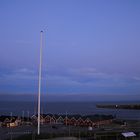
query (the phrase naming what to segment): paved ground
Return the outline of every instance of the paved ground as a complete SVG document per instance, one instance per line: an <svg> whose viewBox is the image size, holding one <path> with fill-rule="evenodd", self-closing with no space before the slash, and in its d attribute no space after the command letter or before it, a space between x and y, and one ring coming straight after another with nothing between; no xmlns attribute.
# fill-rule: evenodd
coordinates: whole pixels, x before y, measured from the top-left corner
<svg viewBox="0 0 140 140"><path fill-rule="evenodd" d="M72 137L60 137L60 138L48 139L49 140L80 140L78 138Z"/></svg>
<svg viewBox="0 0 140 140"><path fill-rule="evenodd" d="M92 133L96 133L97 137L101 135L106 135L107 133L111 133L110 134L115 132L116 133L121 134L121 132L128 131L132 131L137 132L137 130L140 136L140 126L133 123L130 126L130 124L126 127L121 127L123 126L113 124L109 126L103 126L99 128L95 128L91 131L89 131L87 127L77 127L73 126L57 125L45 125L41 126L41 133L47 133L51 135L56 134L62 134L60 135L64 137L69 136L74 136L75 132L79 138L82 134L89 135ZM11 139L14 137L16 137L27 134L32 134L32 135L36 133L37 131L37 126L31 126L23 125L25 126L21 126L13 128L0 128L0 140ZM51 139L54 140L64 140L64 138L60 138L62 139ZM69 138L66 139L70 140L72 140L71 139ZM72 139L73 140L76 140L76 138L75 138ZM140 138L136 138L139 139L140 139Z"/></svg>

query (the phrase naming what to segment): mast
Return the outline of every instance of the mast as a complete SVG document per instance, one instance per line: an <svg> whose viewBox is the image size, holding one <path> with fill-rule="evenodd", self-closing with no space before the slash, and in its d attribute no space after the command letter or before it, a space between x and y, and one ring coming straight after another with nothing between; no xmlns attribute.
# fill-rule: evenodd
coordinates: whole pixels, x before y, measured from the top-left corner
<svg viewBox="0 0 140 140"><path fill-rule="evenodd" d="M37 134L40 135L40 101L41 87L41 75L42 61L42 53L43 39L43 31L41 31L40 34L40 56L39 69L39 75L38 88L38 129Z"/></svg>

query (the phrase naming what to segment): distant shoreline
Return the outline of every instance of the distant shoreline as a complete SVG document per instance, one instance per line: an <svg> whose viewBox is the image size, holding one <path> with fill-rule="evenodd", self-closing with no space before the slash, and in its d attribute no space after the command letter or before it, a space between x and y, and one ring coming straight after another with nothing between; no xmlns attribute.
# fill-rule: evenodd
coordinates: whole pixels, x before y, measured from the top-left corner
<svg viewBox="0 0 140 140"><path fill-rule="evenodd" d="M136 110L140 110L140 104L127 104L123 105L125 104L122 105L118 104L120 105L117 104L113 105L107 104L109 105L97 104L96 106L97 108L101 108L114 109L123 109Z"/></svg>
<svg viewBox="0 0 140 140"><path fill-rule="evenodd" d="M110 115L114 115L119 119L136 120L140 120L140 110L132 110L127 109L123 110L121 109L117 109L97 108L96 105L112 105L119 104L117 105L126 104L138 104L138 102L53 102L47 101L49 102L41 102L41 113L44 114L49 114L47 113L56 114L66 114L67 111L67 114L75 114L88 115L101 114ZM28 101L9 101L11 102L6 101L2 101L1 103L0 101L0 115L10 115L11 113L14 115L21 115L28 116L28 112L30 116L31 116L37 112L37 100L36 102Z"/></svg>

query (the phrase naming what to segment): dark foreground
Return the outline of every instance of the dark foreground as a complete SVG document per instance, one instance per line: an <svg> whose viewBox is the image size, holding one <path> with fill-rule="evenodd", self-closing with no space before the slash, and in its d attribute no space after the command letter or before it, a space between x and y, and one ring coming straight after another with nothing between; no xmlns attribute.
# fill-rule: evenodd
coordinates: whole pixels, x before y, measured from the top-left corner
<svg viewBox="0 0 140 140"><path fill-rule="evenodd" d="M131 121L124 125L117 123L113 123L107 126L103 125L98 127L99 128L93 128L91 131L88 127L72 126L67 126L63 124L52 124L42 125L41 128L41 133L39 137L36 133L37 131L37 126L25 125L20 126L13 128L0 128L0 139L3 140L30 140L47 139L51 139L57 137L61 137L62 140L66 139L66 137L77 137L74 139L89 140L125 140L125 138L120 134L123 132L128 132L133 131L136 135L136 137L133 137L133 140L139 140L140 138L140 122L136 121Z"/></svg>

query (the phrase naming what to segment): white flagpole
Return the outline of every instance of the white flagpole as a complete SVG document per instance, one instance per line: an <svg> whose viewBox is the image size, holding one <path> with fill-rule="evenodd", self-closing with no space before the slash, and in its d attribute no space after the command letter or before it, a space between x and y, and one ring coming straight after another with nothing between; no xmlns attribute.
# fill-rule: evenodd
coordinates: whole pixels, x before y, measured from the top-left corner
<svg viewBox="0 0 140 140"><path fill-rule="evenodd" d="M43 31L41 31L40 34L40 57L39 70L39 78L38 87L39 85L38 90L38 129L37 134L40 135L40 100L41 86L41 75L42 61L42 53L43 39Z"/></svg>

